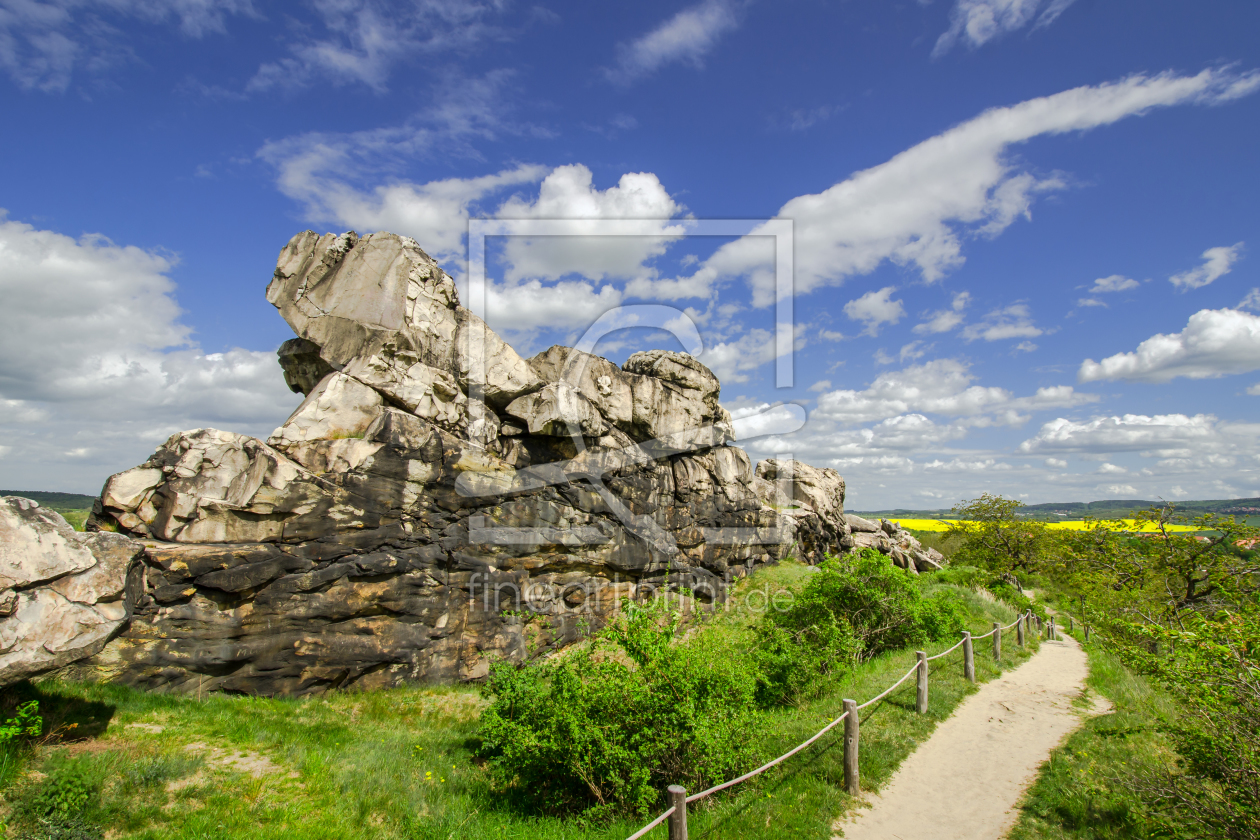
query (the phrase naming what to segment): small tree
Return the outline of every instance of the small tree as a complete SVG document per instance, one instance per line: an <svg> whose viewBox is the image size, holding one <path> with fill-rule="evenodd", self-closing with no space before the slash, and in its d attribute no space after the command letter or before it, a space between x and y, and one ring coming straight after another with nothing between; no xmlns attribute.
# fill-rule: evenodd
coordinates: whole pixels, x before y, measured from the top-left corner
<svg viewBox="0 0 1260 840"><path fill-rule="evenodd" d="M1051 538L1043 523L1021 518L1018 514L1023 502L985 493L980 498L955 505L951 510L960 520L950 524L949 534L961 538L961 547L954 552L954 562L984 567L1019 590L1021 586L1017 573L1032 572L1042 569L1049 555Z"/></svg>

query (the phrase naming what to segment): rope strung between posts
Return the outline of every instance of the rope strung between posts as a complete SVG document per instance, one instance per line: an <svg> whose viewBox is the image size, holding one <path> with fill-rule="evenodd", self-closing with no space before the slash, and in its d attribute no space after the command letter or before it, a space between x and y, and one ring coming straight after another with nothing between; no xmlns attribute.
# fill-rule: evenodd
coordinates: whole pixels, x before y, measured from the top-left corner
<svg viewBox="0 0 1260 840"><path fill-rule="evenodd" d="M929 662L945 656L962 646L966 641L965 637L952 647L933 656L926 658Z"/></svg>
<svg viewBox="0 0 1260 840"><path fill-rule="evenodd" d="M742 776L688 797L686 801L689 803L706 797L714 793L733 786L757 775L784 761L811 744L847 717L847 711L822 729L812 737L787 753Z"/></svg>
<svg viewBox="0 0 1260 840"><path fill-rule="evenodd" d="M850 712L846 711L824 727L813 736L790 751L752 771L741 776L687 797L684 801L688 804L705 798L715 793L739 784L764 772L786 760L812 744L848 717ZM907 673L877 696L856 707L857 711L863 709L885 698L920 670L917 663ZM638 840L671 816L678 806L671 807L650 823L631 836L626 840ZM999 629L1006 630L1032 615L1030 610L1017 618L1012 624L997 628L982 636L970 637L973 642L990 636ZM967 642L965 638L950 648L924 661L930 661L944 656L956 650Z"/></svg>
<svg viewBox="0 0 1260 840"><path fill-rule="evenodd" d="M1006 630L1015 626L1023 619L1031 617L1031 610L1017 617L1017 620L1008 625L1003 626L999 628L994 628L984 635L971 637L974 641L990 637L998 630Z"/></svg>
<svg viewBox="0 0 1260 840"><path fill-rule="evenodd" d="M881 700L888 695L918 671L918 665L916 664L899 680L880 694L857 707L860 710Z"/></svg>
<svg viewBox="0 0 1260 840"><path fill-rule="evenodd" d="M626 840L638 840L651 830L659 825L663 822L675 812L675 807L671 807L653 821L628 838Z"/></svg>

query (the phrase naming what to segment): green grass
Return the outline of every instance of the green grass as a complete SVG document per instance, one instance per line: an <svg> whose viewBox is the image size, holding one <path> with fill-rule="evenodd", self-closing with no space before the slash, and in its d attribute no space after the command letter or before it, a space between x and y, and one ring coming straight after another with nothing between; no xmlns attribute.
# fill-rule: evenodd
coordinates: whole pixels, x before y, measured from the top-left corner
<svg viewBox="0 0 1260 840"><path fill-rule="evenodd" d="M478 839L623 840L642 824L628 820L600 826L520 813L494 791L474 756L477 718L484 702L474 686L413 687L368 693L334 693L306 699L273 699L210 695L202 698L148 694L119 686L49 682L17 689L40 700L47 732L60 727L71 743L38 747L18 780L0 794L0 821L29 806L52 781L65 775L86 779L97 793L83 816L119 838L251 838ZM690 836L694 838L829 838L833 823L852 803L843 789L841 726L780 767L691 812ZM886 701L863 711L861 769L864 790L877 790L918 743L974 688L962 679L961 651L934 664L928 715L915 714L913 677ZM768 715L764 726L747 734L763 758L775 757L806 739L839 713L843 696L865 702L914 665L914 652L902 651L865 663L825 697ZM732 608L717 614L705 630L693 633L694 642L713 646L714 654L749 641L754 616L743 597L751 590L799 589L811 572L799 563L783 563L740 583ZM972 615L972 632L987 632L992 621L1012 622L1013 610L960 589ZM982 682L1000 673L984 641L976 649L977 676ZM1007 634L1003 667L1010 668L1028 657ZM927 591L945 586L927 579ZM664 838L664 826L649 836Z"/></svg>
<svg viewBox="0 0 1260 840"><path fill-rule="evenodd" d="M1111 712L1090 718L1052 754L1022 804L1021 817L1010 836L1011 840L1135 840L1151 836L1137 795L1124 783L1127 776L1151 768L1167 767L1175 758L1156 727L1161 715L1170 715L1174 710L1168 698L1122 665L1116 658L1092 643L1086 646L1090 667L1086 693L1081 702L1092 705L1100 696L1114 705ZM1075 636L1081 638L1079 624Z"/></svg>

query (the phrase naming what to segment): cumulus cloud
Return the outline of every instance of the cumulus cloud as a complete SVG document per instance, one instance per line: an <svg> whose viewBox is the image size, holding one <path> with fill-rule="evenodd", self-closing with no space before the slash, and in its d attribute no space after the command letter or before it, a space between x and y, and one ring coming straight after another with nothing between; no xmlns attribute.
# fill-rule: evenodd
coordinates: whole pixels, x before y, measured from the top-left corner
<svg viewBox="0 0 1260 840"><path fill-rule="evenodd" d="M973 385L974 377L965 363L950 359L939 359L927 363L880 375L863 391L844 389L828 392L818 398L817 418L845 423L861 423L914 412L925 412L955 416L993 415L995 422L1021 422L1017 412L1080 405L1098 400L1095 396L1075 392L1071 386L1042 387L1031 397L1018 397L1003 388Z"/></svg>
<svg viewBox="0 0 1260 840"><path fill-rule="evenodd" d="M913 332L917 334L934 334L948 332L959 326L964 320L964 311L972 298L969 292L964 291L954 294L950 309L939 310L928 314L923 322L913 327Z"/></svg>
<svg viewBox="0 0 1260 840"><path fill-rule="evenodd" d="M662 253L685 232L682 226L668 221L683 210L653 173L626 173L617 184L601 191L594 186L592 172L584 165L576 164L555 168L543 180L536 200L514 195L499 207L496 216L503 219L548 219L573 220L563 227L569 234L543 237L511 236L505 246L506 280L512 282L525 278L556 279L574 272L595 281L607 278L627 279L656 275L643 264ZM610 219L645 219L645 235L639 236L596 236L598 222Z"/></svg>
<svg viewBox="0 0 1260 840"><path fill-rule="evenodd" d="M924 280L933 283L963 263L963 240L973 236L995 237L1020 218L1029 218L1035 196L1067 186L1060 176L1039 177L1020 171L1010 155L1011 148L1039 136L1089 130L1161 107L1192 103L1215 104L1247 95L1260 88L1260 72L1240 75L1229 69L1207 69L1192 77L1173 74L1135 75L1115 82L1078 88L987 111L905 151L886 162L855 174L818 194L795 197L780 208L777 217L794 220L795 287L798 294L873 271L886 261L917 268ZM748 236L722 246L689 281L677 284L678 297L700 294L722 278L746 277L754 288L754 304L766 307L774 302L772 251L764 244L765 232L759 229Z"/></svg>
<svg viewBox="0 0 1260 840"><path fill-rule="evenodd" d="M225 32L227 18L234 15L258 16L250 0L46 0L23 0L0 4L0 64L19 88L54 93L64 92L68 88L77 69L87 68L98 72L131 60L126 31L138 21L155 25L174 24L183 36L193 38Z"/></svg>
<svg viewBox="0 0 1260 840"><path fill-rule="evenodd" d="M1240 242L1232 246L1222 246L1207 249L1202 255L1203 262L1200 266L1172 276L1168 280L1182 291L1203 287L1228 274L1241 255L1244 243Z"/></svg>
<svg viewBox="0 0 1260 840"><path fill-rule="evenodd" d="M177 430L213 425L264 436L282 421L301 399L288 391L273 353L240 349L206 355L191 342L189 329L182 323L168 274L174 258L92 236L75 239L15 221L0 221L0 352L0 432L12 450L5 464L6 484L95 490L108 474L141 462L158 443Z"/></svg>
<svg viewBox="0 0 1260 840"><path fill-rule="evenodd" d="M1078 380L1082 382L1119 379L1155 383L1167 382L1177 377L1200 379L1260 370L1260 316L1232 309L1210 310L1205 309L1191 315L1185 328L1177 334L1158 334L1142 342L1134 352L1121 353L1105 358L1100 363L1086 358L1078 372Z"/></svg>
<svg viewBox="0 0 1260 840"><path fill-rule="evenodd" d="M950 17L950 28L938 38L933 51L933 57L938 57L948 52L961 40L973 48L979 47L993 39L1022 28L1035 20L1035 28L1041 28L1054 22L1075 0L974 0L957 0Z"/></svg>
<svg viewBox="0 0 1260 840"><path fill-rule="evenodd" d="M750 380L747 371L754 370L778 358L777 338L774 332L759 328L743 331L738 339L709 344L698 358L716 374L721 382L741 383ZM805 347L804 326L799 324L795 332L793 350L798 351Z"/></svg>
<svg viewBox="0 0 1260 840"><path fill-rule="evenodd" d="M360 84L380 93L388 89L387 82L396 66L419 57L455 52L501 34L503 29L492 22L505 4L470 0L412 0L400 3L384 0L314 0L315 18L289 43L290 56L262 64L245 88L252 92L301 87L321 81L337 85Z"/></svg>
<svg viewBox="0 0 1260 840"><path fill-rule="evenodd" d="M1201 447L1206 454L1221 439L1223 432L1221 424L1215 416L1208 414L1187 415L1183 414L1149 415L1126 414L1121 416L1107 416L1081 421L1058 418L1043 425L1036 435L1020 444L1020 450L1025 453L1048 452L1074 452L1103 455L1118 452L1150 452L1166 457L1188 454Z"/></svg>
<svg viewBox="0 0 1260 840"><path fill-rule="evenodd" d="M967 326L962 333L962 337L970 342L980 339L990 342L1015 338L1026 338L1040 336L1045 332L1033 323L1029 309L1026 304L1016 304L991 311L978 323Z"/></svg>
<svg viewBox="0 0 1260 840"><path fill-rule="evenodd" d="M1047 458L1044 462L1046 466L1056 469L1063 469L1067 467L1068 463L1066 460L1054 458Z"/></svg>
<svg viewBox="0 0 1260 840"><path fill-rule="evenodd" d="M698 5L682 10L653 30L634 40L618 47L618 64L605 72L611 81L626 83L655 72L667 64L684 63L696 67L703 67L703 60L723 36L739 26L738 5L730 0L706 0Z"/></svg>
<svg viewBox="0 0 1260 840"><path fill-rule="evenodd" d="M891 299L891 295L896 291L895 287L888 286L876 291L869 292L856 299L849 301L844 307L845 314L852 320L859 321L865 324L864 334L873 336L878 334L880 327L884 324L896 324L906 312L901 301Z"/></svg>

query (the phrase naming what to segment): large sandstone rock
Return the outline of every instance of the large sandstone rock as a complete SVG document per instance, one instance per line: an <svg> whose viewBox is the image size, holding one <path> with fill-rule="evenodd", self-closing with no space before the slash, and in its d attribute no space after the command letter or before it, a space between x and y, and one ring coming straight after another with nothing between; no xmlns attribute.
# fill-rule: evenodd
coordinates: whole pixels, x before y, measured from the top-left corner
<svg viewBox="0 0 1260 840"><path fill-rule="evenodd" d="M35 676L97 653L128 619L140 589L138 560L144 549L141 543L113 533L77 534L60 515L19 496L0 497L0 685Z"/></svg>
<svg viewBox="0 0 1260 840"><path fill-rule="evenodd" d="M526 361L458 301L454 284L412 239L388 234L319 236L308 230L283 249L267 294L298 335L278 352L287 384L306 398L266 442L209 428L173 435L145 464L109 478L89 527L114 529L145 540L143 592L128 628L97 655L65 672L85 679L113 679L157 690L300 694L334 687L391 685L410 680L479 679L496 657L515 661L554 650L604 625L623 599L671 589L688 604L722 601L735 577L794 552L810 560L856 546L844 515L844 482L835 471L773 461L754 467L744 450L728 445L734 433L714 374L689 355L665 351L637 352L624 365L558 345ZM869 534L892 560L914 567L915 546L884 532Z"/></svg>

